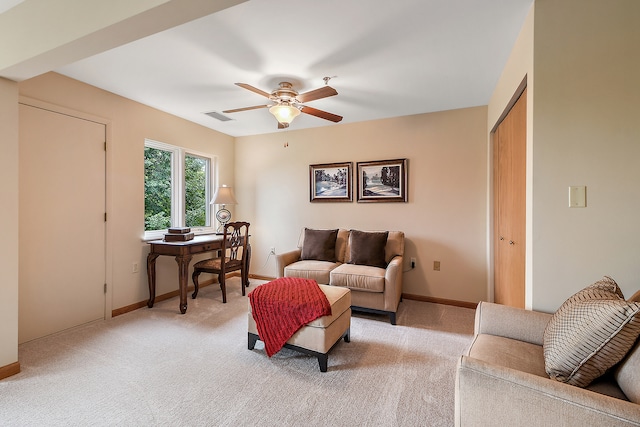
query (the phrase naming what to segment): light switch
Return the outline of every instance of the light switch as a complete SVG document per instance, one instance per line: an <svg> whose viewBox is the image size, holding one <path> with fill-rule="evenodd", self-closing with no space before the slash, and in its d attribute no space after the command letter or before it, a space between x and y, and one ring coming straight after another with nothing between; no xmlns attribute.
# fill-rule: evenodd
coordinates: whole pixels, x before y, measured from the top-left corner
<svg viewBox="0 0 640 427"><path fill-rule="evenodd" d="M575 208L586 207L586 186L569 186L569 208Z"/></svg>

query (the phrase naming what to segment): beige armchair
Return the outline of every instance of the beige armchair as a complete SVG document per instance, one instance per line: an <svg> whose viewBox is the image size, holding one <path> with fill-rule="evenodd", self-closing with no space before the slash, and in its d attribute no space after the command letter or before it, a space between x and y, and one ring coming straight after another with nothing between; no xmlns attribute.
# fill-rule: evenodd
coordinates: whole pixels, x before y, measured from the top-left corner
<svg viewBox="0 0 640 427"><path fill-rule="evenodd" d="M481 301L476 310L474 339L470 347L458 361L455 391L455 426L640 426L640 384L638 380L640 369L640 340L625 359L606 375L584 388L550 379L546 372L543 347L545 329L553 315Z"/></svg>
<svg viewBox="0 0 640 427"><path fill-rule="evenodd" d="M389 316L391 324L396 324L396 314L402 294L404 242L404 233L399 231L389 231L384 246L384 262L376 266L362 264L362 260L353 259L354 241L350 230L338 229L335 244L335 258L326 260L318 259L313 259L303 256L305 241L306 228L301 234L297 249L276 256L277 277L297 277L313 279L322 284L345 287L351 290L352 310L384 314Z"/></svg>

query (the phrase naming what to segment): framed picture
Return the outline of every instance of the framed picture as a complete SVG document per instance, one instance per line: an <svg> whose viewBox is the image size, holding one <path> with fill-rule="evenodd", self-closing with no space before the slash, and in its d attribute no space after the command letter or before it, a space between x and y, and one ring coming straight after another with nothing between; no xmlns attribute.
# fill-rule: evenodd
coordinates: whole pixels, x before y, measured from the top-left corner
<svg viewBox="0 0 640 427"><path fill-rule="evenodd" d="M310 202L352 202L352 162L344 162L342 163L318 164L310 165L309 169L310 177Z"/></svg>
<svg viewBox="0 0 640 427"><path fill-rule="evenodd" d="M357 202L407 202L407 159L397 159L395 160L390 160L363 162L357 162Z"/></svg>

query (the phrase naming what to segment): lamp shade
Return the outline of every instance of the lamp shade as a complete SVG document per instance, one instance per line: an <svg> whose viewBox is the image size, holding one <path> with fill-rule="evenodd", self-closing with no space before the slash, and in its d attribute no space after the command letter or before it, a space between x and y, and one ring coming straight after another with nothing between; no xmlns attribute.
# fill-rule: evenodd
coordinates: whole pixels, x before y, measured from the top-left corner
<svg viewBox="0 0 640 427"><path fill-rule="evenodd" d="M219 187L215 193L210 203L210 204L214 204L227 205L238 204L236 199L232 187L224 186Z"/></svg>
<svg viewBox="0 0 640 427"><path fill-rule="evenodd" d="M296 116L300 115L300 110L290 105L284 104L279 104L273 106L269 108L269 112L275 116L279 123L283 123L290 124Z"/></svg>

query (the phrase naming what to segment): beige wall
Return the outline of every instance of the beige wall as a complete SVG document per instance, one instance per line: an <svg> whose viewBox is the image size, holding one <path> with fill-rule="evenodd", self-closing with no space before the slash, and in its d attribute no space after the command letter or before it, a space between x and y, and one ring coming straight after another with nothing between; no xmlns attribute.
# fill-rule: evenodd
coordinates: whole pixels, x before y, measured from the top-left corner
<svg viewBox="0 0 640 427"><path fill-rule="evenodd" d="M24 81L19 84L20 95L53 104L60 107L103 118L107 125L108 138L107 175L108 242L110 258L107 265L108 271L107 276L111 278L107 303L108 311L148 299L148 292L146 272L146 256L148 252L148 245L142 241L144 230L144 194L143 155L145 138L182 146L217 157L219 181L233 186L234 166L234 149L233 138L113 94L54 73L48 74ZM158 274L157 295L177 290L177 264L171 257L160 257L157 262ZM132 273L132 263L139 263L139 273Z"/></svg>
<svg viewBox="0 0 640 427"><path fill-rule="evenodd" d="M339 227L367 230L387 229L404 231L406 235L406 258L405 269L409 269L409 257L417 257L417 269L405 273L404 293L473 302L487 298L486 233L487 207L486 134L487 107L472 108L351 124L236 138L236 192L239 203L236 207L237 217L252 222L252 273L270 276L276 275L273 257L267 260L270 247L274 246L278 254L295 248L302 227L330 228ZM350 161L355 162L408 158L409 203L355 203L335 203L309 203L309 164ZM433 260L441 260L441 271L433 271Z"/></svg>
<svg viewBox="0 0 640 427"><path fill-rule="evenodd" d="M0 78L0 149L2 153L0 157L0 200L2 200L2 209L0 209L0 223L5 224L0 251L0 368L7 366L18 361L18 146L18 88L16 83Z"/></svg>
<svg viewBox="0 0 640 427"><path fill-rule="evenodd" d="M638 213L640 209L640 122L639 118L640 92L640 56L637 51L640 44L640 2L633 0L602 1L598 0L538 0L535 5L534 54L535 90L533 168L533 307L552 312L571 294L605 275L613 276L627 297L640 288L640 254ZM568 208L568 185L587 185L587 208Z"/></svg>
<svg viewBox="0 0 640 427"><path fill-rule="evenodd" d="M638 111L640 88L635 78L640 70L640 58L634 53L640 41L640 32L636 24L640 15L640 3L632 0L620 0L612 2L567 0L561 1L537 0L523 27L489 105L488 126L492 127L520 81L526 74L528 87L527 152L527 216L526 303L528 308L552 312L571 294L605 275L610 275L617 280L626 295L630 295L640 287L638 281L640 249L636 243L640 229L634 215L640 208L640 192L635 185L640 179L638 160L640 155ZM568 208L568 186L587 185L587 208Z"/></svg>

